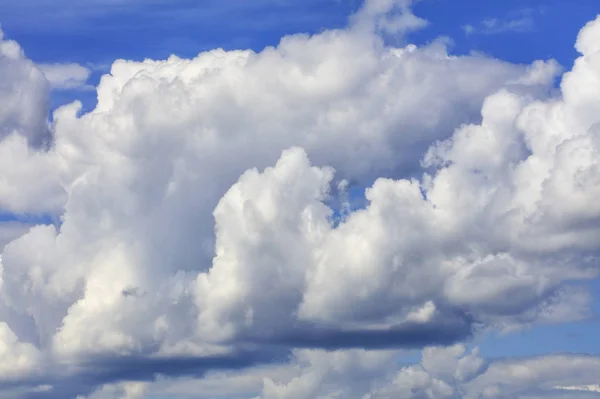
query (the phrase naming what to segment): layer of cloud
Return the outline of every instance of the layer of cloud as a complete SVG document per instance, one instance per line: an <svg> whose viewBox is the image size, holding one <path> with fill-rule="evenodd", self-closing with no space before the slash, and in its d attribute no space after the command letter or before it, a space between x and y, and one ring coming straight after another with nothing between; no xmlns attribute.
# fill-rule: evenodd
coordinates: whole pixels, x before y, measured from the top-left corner
<svg viewBox="0 0 600 399"><path fill-rule="evenodd" d="M0 174L0 211L60 215L60 225L38 225L4 247L0 265L1 364L16 363L6 379L0 372L0 388L23 389L38 397L73 397L94 391L144 395L143 385L123 385L121 380L146 381L157 375L201 375L216 369L237 369L282 360L293 348L410 348L452 344L487 329L511 329L534 323L556 323L588 317L589 295L569 283L598 276L598 180L600 68L600 18L584 27L576 43L581 56L572 70L563 76L560 93L552 93L552 84L560 69L553 60L522 67L478 56L452 57L440 41L423 47L387 47L378 33L404 31L395 24L378 25L410 14L409 2L370 1L347 29L284 38L278 46L261 52L213 50L188 61L174 56L164 61L116 61L97 87L98 106L82 116L77 102L54 112L51 145L37 145L49 130L39 98L49 92L47 81L14 42L2 41L0 66L15 76L5 94L16 104L0 115L6 133L0 141ZM439 372L408 368L390 386L372 387L372 394L384 398L407 389L424 397L452 397L458 388ZM263 393L267 398L316 397L326 379L314 375L286 385L267 383ZM364 210L346 206L340 217L329 204L343 198L344 181L368 187ZM370 381L362 366L390 362L398 353L362 353L342 352L343 362ZM471 377L480 370L466 360L461 376L478 392L476 381L492 371L495 379L504 379L501 365ZM36 124L22 114L24 107L39 112ZM321 351L307 352L309 364L320 362ZM554 383L570 387L591 382L563 380ZM423 386L405 388L416 380Z"/></svg>
<svg viewBox="0 0 600 399"><path fill-rule="evenodd" d="M481 357L477 348L469 351L462 344L448 347L428 347L423 352L419 363L398 366L399 361L407 355L400 351L379 351L347 350L328 352L317 350L295 350L287 364L255 367L243 371L210 373L202 378L159 379L153 382L124 382L102 386L85 399L168 398L210 399L219 398L274 399L345 398L350 399L392 399L396 398L419 399L474 399L478 398L497 399L513 398L518 399L547 398L599 398L600 394L596 383L600 368L600 357L574 354L562 354L525 358L487 360Z"/></svg>

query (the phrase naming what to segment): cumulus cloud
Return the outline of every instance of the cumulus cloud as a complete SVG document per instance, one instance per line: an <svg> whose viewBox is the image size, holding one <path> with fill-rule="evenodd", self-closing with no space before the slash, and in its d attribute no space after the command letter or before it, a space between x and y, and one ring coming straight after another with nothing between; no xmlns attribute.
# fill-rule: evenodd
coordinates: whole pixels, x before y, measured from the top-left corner
<svg viewBox="0 0 600 399"><path fill-rule="evenodd" d="M489 366L484 373L478 353L464 356L461 348L426 350L421 365L403 369L384 386L370 384L400 354L393 349L449 345L485 330L580 319L588 316L589 295L569 283L598 276L598 179L600 67L600 18L583 28L576 42L581 56L572 70L563 75L560 94L553 94L552 84L560 69L553 60L522 67L478 56L451 56L441 41L425 46L389 47L380 35L406 30L398 19L410 14L408 1L368 1L347 29L284 37L278 46L258 52L212 50L190 60L174 57L161 61L116 61L97 86L98 104L92 112L81 114L81 103L69 104L55 111L50 131L37 95L48 95L48 82L14 42L3 41L0 69L9 71L23 90L6 89L15 106L0 114L0 152L16 162L0 160L0 209L5 212L61 215L58 225L38 225L4 246L0 266L1 360L16 364L10 384L51 387L35 394L39 397L138 397L147 394L143 382L161 374L178 377L281 361L294 349L294 358L316 370L287 383L266 380L264 398L316 397L333 372L336 387L345 377L367 386L372 397L454 397L459 385L479 394L487 377L501 385L508 366ZM366 188L366 206L340 213L331 206L343 193L346 182ZM573 386L592 382L554 379L551 384ZM23 108L41 113L35 125L23 114ZM350 349L332 357L319 349ZM37 139L52 131L52 141L42 146Z"/></svg>

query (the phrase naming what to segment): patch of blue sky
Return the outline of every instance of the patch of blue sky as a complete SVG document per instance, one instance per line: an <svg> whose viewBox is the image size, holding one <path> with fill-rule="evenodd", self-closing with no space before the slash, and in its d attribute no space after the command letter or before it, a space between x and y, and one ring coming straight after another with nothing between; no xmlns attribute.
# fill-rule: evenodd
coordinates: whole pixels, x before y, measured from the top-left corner
<svg viewBox="0 0 600 399"><path fill-rule="evenodd" d="M31 0L26 2L0 2L0 13L4 30L23 45L29 56L38 62L77 62L83 64L109 65L114 59L121 58L140 60L147 57L165 58L172 54L188 57L215 47L260 49L277 43L282 36L299 32L315 33L325 29L343 27L347 22L348 16L360 6L357 0L311 0L300 2L281 0L266 0L249 2L239 0L207 1L185 0L140 2L136 0L92 0L84 4L67 0L52 2L44 0ZM420 45L440 36L448 36L454 43L452 50L457 53L480 52L512 62L526 63L536 59L555 58L567 67L577 55L572 45L577 33L583 24L600 11L600 4L595 0L514 0L492 1L468 0L422 0L415 5L415 13L431 22L428 27L410 35L410 40ZM467 32L466 27L471 27L473 31Z"/></svg>
<svg viewBox="0 0 600 399"><path fill-rule="evenodd" d="M60 222L59 218L57 216L48 214L35 214L37 215L29 214L25 215L21 214L17 214L6 212L0 211L0 224L10 222L17 222L25 224L56 224Z"/></svg>
<svg viewBox="0 0 600 399"><path fill-rule="evenodd" d="M282 36L299 32L313 33L325 29L344 26L352 8L347 1L323 0L311 0L300 2L276 0L247 1L231 0L184 0L143 2L131 0L117 2L93 0L83 6L78 2L67 0L52 2L41 0L15 3L1 2L0 7L4 29L24 47L36 62L71 62L105 64L119 58L138 60L145 58L166 58L172 54L188 57L194 56L201 51L219 47L228 49L247 48L259 50L269 45L276 45Z"/></svg>
<svg viewBox="0 0 600 399"><path fill-rule="evenodd" d="M447 36L453 40L452 52L460 54L479 52L507 61L517 63L529 63L534 60L554 58L565 67L569 69L578 54L574 48L575 38L583 25L600 13L600 3L596 0L508 0L496 1L466 0L423 0L415 5L415 13L429 20L429 28L412 34L411 39L416 42L425 42L439 36Z"/></svg>

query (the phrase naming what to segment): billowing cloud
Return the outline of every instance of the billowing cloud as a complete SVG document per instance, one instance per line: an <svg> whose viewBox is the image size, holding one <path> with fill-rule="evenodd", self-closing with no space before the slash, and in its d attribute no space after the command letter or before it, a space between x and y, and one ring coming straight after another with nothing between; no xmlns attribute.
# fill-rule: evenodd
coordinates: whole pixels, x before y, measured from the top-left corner
<svg viewBox="0 0 600 399"><path fill-rule="evenodd" d="M119 396L133 398L147 394L144 383L158 375L184 377L283 361L290 352L310 366L326 363L320 371L287 383L265 382L264 398L317 397L333 368L337 386L348 376L369 386L373 399L409 395L436 398L456 396L458 384L477 394L506 375L502 365L484 367L476 353L464 357L458 347L425 353L422 366L405 368L386 385L373 387L369 381L399 354L398 349L450 345L485 330L580 319L588 316L589 294L570 283L598 276L598 179L600 67L600 18L583 28L576 43L581 56L562 80L560 94L551 89L559 68L553 60L522 67L478 56L451 56L441 41L422 47L391 48L378 34L406 30L401 19L410 14L409 2L368 1L347 29L285 37L278 46L258 52L212 50L190 60L173 57L163 61L116 61L97 87L98 105L84 115L78 102L56 110L49 130L39 98L8 87L7 96L16 98L0 119L6 131L0 142L0 153L17 162L0 162L0 207L3 212L60 215L60 224L36 226L4 247L0 265L0 364L18 363L6 377L0 372L0 389L36 389L36 397ZM48 95L47 81L14 42L3 41L2 67L16 75L14 81L40 95ZM366 188L366 205L358 210L349 202L338 209L330 204L348 199L347 184ZM566 387L592 383L564 378L551 383ZM323 349L346 349L331 363ZM35 125L21 112L26 108L40 113ZM52 141L45 146L33 139L52 131Z"/></svg>

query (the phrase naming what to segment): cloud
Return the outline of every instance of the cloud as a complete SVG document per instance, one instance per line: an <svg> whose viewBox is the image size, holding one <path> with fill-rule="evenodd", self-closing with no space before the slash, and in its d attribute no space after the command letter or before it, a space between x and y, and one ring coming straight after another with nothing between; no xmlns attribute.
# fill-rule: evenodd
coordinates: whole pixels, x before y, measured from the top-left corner
<svg viewBox="0 0 600 399"><path fill-rule="evenodd" d="M37 149L29 146L27 137L17 133L12 133L0 142L0 176L2 180L0 187L0 209L4 212L23 214L59 213L62 208L66 199L66 194L60 182L55 158L50 157Z"/></svg>
<svg viewBox="0 0 600 399"><path fill-rule="evenodd" d="M586 355L551 355L529 358L486 360L481 357L477 349L467 352L463 345L455 345L445 348L435 347L425 348L420 363L399 367L395 362L398 357L402 358L403 353L351 351L335 352L305 351L297 352L291 362L296 373L276 382L268 378L264 382L261 399L296 399L314 397L341 397L353 399L429 398L433 399L452 398L502 398L598 397L585 395L593 391L600 367L600 358ZM567 389L561 385L568 381L578 385Z"/></svg>
<svg viewBox="0 0 600 399"><path fill-rule="evenodd" d="M572 391L593 392L600 392L600 385L582 385L580 386L557 386L556 389L564 390L568 391Z"/></svg>
<svg viewBox="0 0 600 399"><path fill-rule="evenodd" d="M0 109L0 138L3 138L15 131L19 131L20 135L26 138L32 145L37 146L41 145L49 139L49 131L47 127L48 101L47 91L48 83L42 74L30 60L26 58L20 46L14 41L4 39L3 33L0 29L0 69L2 73L2 84L0 88L0 95L3 99Z"/></svg>
<svg viewBox="0 0 600 399"><path fill-rule="evenodd" d="M74 63L67 64L38 64L37 67L41 70L53 89L64 90L71 89L92 88L94 87L85 86L90 74L90 70L84 66Z"/></svg>
<svg viewBox="0 0 600 399"><path fill-rule="evenodd" d="M523 17L523 18L500 21L500 20L493 18L482 21L483 29L484 34L496 34L508 32L525 32L533 30L534 26L534 20L530 17Z"/></svg>
<svg viewBox="0 0 600 399"><path fill-rule="evenodd" d="M347 29L284 37L278 46L260 52L211 50L191 59L117 61L97 85L98 107L82 115L80 103L73 103L56 110L51 125L20 117L39 97L6 90L15 105L1 120L8 133L0 141L0 150L17 161L0 168L0 206L6 212L60 214L60 224L39 224L4 247L0 266L0 317L5 361L19 363L8 380L0 373L0 389L52 387L35 393L37 397L73 397L77 395L144 395L142 385L128 384L166 377L201 376L212 371L283 361L289 353L307 354L309 365L330 361L321 359L322 349L349 349L339 373L337 362L286 385L269 383L264 394L277 399L297 390L314 398L331 368L343 376L347 368L359 376L373 364L365 348L378 348L372 376L389 360L386 350L449 345L490 329L515 329L535 323L557 323L589 316L589 295L570 283L598 276L598 20L590 22L579 34L577 49L583 54L553 94L552 84L560 69L554 61L515 65L479 56L451 56L440 41L421 47L390 48L382 39L379 22L411 11L406 2L369 2ZM365 382L375 396L417 391L422 397L452 397L456 384L447 378L456 361L462 382L473 392L483 389L475 381L503 381L508 369L492 365L481 375L479 358L426 352L427 370L409 367L393 379L393 383L376 388ZM23 56L15 42L2 41L5 57L1 66L18 78L12 83L47 96L49 88L40 70ZM366 188L366 205L335 218L333 187L345 180ZM32 139L51 131L52 141L40 147ZM587 381L552 379L552 384L579 385Z"/></svg>
<svg viewBox="0 0 600 399"><path fill-rule="evenodd" d="M476 24L468 24L461 26L466 35L478 34L489 35L494 35L508 33L524 33L529 32L535 29L535 24L534 15L540 10L528 9L524 9L511 13L511 15L504 18L487 18Z"/></svg>
<svg viewBox="0 0 600 399"><path fill-rule="evenodd" d="M428 25L428 21L416 16L412 11L410 6L417 1L409 0L366 0L360 10L351 18L354 24L360 29L374 29L389 34L398 35L402 35L408 32L421 29Z"/></svg>
<svg viewBox="0 0 600 399"><path fill-rule="evenodd" d="M469 24L465 25L463 25L462 28L465 33L465 34L469 35L475 32L476 30L476 29L473 25Z"/></svg>
<svg viewBox="0 0 600 399"><path fill-rule="evenodd" d="M0 248L2 248L8 243L21 236L27 232L33 226L32 224L15 221L7 221L3 222L0 222Z"/></svg>
<svg viewBox="0 0 600 399"><path fill-rule="evenodd" d="M0 30L0 72L2 79L0 94L3 100L0 106L0 211L16 213L42 213L48 211L56 211L61 208L65 200L64 192L59 183L54 160L43 151L50 145L51 133L47 118L49 110L49 83L35 64L28 59L16 42L4 39Z"/></svg>
<svg viewBox="0 0 600 399"><path fill-rule="evenodd" d="M328 352L320 350L295 350L288 363L279 365L261 366L239 371L209 373L204 378L184 378L173 380L160 379L150 383L139 383L125 382L101 387L86 399L109 399L126 397L127 392L143 392L148 397L184 397L192 399L224 398L285 399L330 398L366 399L419 398L437 399L514 398L598 398L596 381L600 366L600 357L574 354L549 355L529 358L499 359L483 359L476 347L469 351L462 344L448 347L429 347L424 349L419 362L410 364L398 365L399 359L407 359L407 353L400 351L381 351L345 350ZM575 386L564 386L565 381L570 381Z"/></svg>
<svg viewBox="0 0 600 399"><path fill-rule="evenodd" d="M38 349L28 343L23 343L19 342L18 338L6 323L2 322L0 325L0 365L0 372L2 376L2 381L9 381L19 379L20 377L29 375L35 372L39 372L39 366L41 355Z"/></svg>

